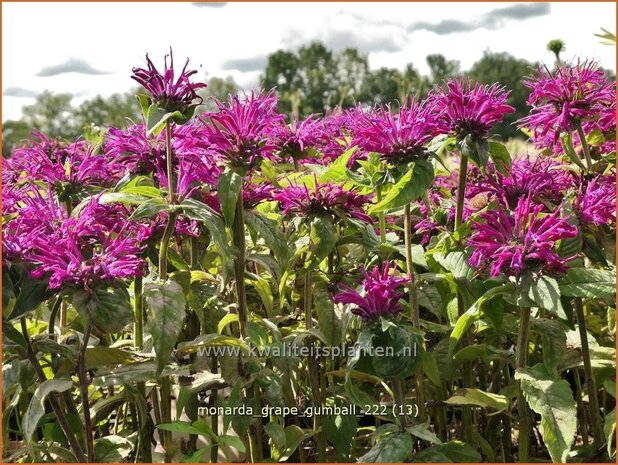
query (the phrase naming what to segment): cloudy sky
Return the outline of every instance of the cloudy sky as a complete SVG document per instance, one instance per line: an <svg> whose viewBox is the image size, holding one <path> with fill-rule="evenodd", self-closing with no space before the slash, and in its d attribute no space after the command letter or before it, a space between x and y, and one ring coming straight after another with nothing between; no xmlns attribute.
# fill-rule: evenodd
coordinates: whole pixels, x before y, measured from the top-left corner
<svg viewBox="0 0 618 465"><path fill-rule="evenodd" d="M232 76L242 87L249 88L256 84L269 54L279 49L295 48L313 40L321 40L333 49L356 47L368 56L371 69L383 66L401 68L411 62L423 73L428 72L424 57L431 53L443 53L447 58L460 60L463 69L467 69L488 49L495 52L506 51L517 57L553 63L553 57L544 49L549 39L562 38L568 47L564 58L583 57L599 60L604 67L616 70L616 48L600 44L595 34L603 27L613 31L616 23L616 3L441 3L266 3L10 3L2 4L2 119L20 118L22 106L32 103L37 94L47 89L57 92L69 92L75 95L74 104L97 94L107 95L128 90L135 84L130 78L132 66L144 66L146 51L158 64L171 45L179 65L188 55L193 67L200 70L200 76Z"/></svg>

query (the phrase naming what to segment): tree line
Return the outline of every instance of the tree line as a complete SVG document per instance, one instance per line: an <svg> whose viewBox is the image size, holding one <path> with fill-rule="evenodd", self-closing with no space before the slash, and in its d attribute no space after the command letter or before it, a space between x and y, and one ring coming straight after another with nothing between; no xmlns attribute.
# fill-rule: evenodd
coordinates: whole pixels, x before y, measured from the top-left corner
<svg viewBox="0 0 618 465"><path fill-rule="evenodd" d="M449 78L464 75L486 84L499 82L511 91L508 103L517 109L497 127L497 133L505 138L517 137L519 131L512 123L525 114L528 90L521 82L537 64L505 53L486 52L468 71L462 71L459 61L448 59L441 54L428 55L425 59L430 71L428 75L422 75L410 62L402 69L383 67L373 70L369 68L368 57L354 48L333 51L320 42L314 42L295 50L280 50L270 54L259 84L265 88L276 87L279 94L280 111L302 118L314 113L324 113L338 106L345 108L361 103L368 105L389 103L395 107L407 97L416 94L423 98L433 86ZM90 126L110 125L123 128L131 121L139 120L139 106L132 92L114 94L108 97L97 96L76 106L72 104L73 96L67 93L56 93L45 91L39 95L34 103L23 108L21 119L4 121L3 126L3 155L8 156L12 147L29 138L34 128L52 137L75 139ZM230 77L225 78L213 77L208 80L208 87L202 91L204 110L215 109L213 98L223 99L239 91L239 85Z"/></svg>

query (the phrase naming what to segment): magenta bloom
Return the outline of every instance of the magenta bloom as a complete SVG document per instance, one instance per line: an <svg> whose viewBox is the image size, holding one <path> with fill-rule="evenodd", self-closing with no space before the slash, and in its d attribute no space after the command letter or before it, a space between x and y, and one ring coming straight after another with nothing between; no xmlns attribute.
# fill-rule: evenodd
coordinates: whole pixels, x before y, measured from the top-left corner
<svg viewBox="0 0 618 465"><path fill-rule="evenodd" d="M583 62L574 66L568 65L563 66L553 72L546 67L538 69L536 75L523 83L532 90L527 103L532 107L531 114L519 121L519 126L527 128L534 132L534 139L538 146L547 145L551 146L557 143L562 133L574 131L579 123L592 119L596 119L601 111L615 102L615 83L611 83L594 62Z"/></svg>
<svg viewBox="0 0 618 465"><path fill-rule="evenodd" d="M49 289L58 289L68 285L74 285L91 290L98 282L142 276L144 261L140 256L143 248L139 243L143 227L136 223L127 221L128 212L120 205L107 206L99 204L95 197L81 212L78 217L66 218L51 231L44 228L33 229L28 235L30 247L26 254L27 260L36 266L30 274L36 278L49 277Z"/></svg>
<svg viewBox="0 0 618 465"><path fill-rule="evenodd" d="M477 139L487 137L493 125L501 121L505 114L514 112L514 108L506 103L509 92L497 84L490 86L485 85L465 79L453 79L446 82L446 88L437 87L428 98L429 105L432 106L442 130L449 131L457 135L460 140L469 135Z"/></svg>
<svg viewBox="0 0 618 465"><path fill-rule="evenodd" d="M164 59L164 69L163 74L159 72L146 54L147 69L139 68L133 68L131 77L146 89L151 95L155 103L166 111L169 112L186 110L190 105L201 103L202 99L197 95L196 90L207 86L203 83L192 83L189 78L198 72L195 70L187 70L189 58L177 79L175 75L172 50L170 48L169 60L170 60L168 68L168 54Z"/></svg>
<svg viewBox="0 0 618 465"><path fill-rule="evenodd" d="M141 125L131 125L124 131L116 128L110 127L105 135L103 149L106 156L113 163L122 169L123 174L129 173L136 174L146 174L151 173L157 170L165 171L165 161L164 157L165 149L165 142L163 137L153 138L146 137L146 128Z"/></svg>
<svg viewBox="0 0 618 465"><path fill-rule="evenodd" d="M245 180L242 192L244 208L253 208L264 201L272 201L275 188L270 182L263 182L258 184Z"/></svg>
<svg viewBox="0 0 618 465"><path fill-rule="evenodd" d="M424 103L418 103L413 99L409 104L406 100L395 115L391 111L390 106L373 108L370 113L357 112L353 121L354 138L352 143L359 146L367 152L375 152L381 154L383 158L395 163L415 160L422 156L425 152L424 144L430 141L435 134L437 127L435 117L428 106Z"/></svg>
<svg viewBox="0 0 618 465"><path fill-rule="evenodd" d="M528 157L522 157L513 161L508 176L497 171L492 163L488 164L487 175L478 177L467 184L466 191L467 196L472 197L482 193L488 194L510 208L515 209L520 198L531 196L537 204L546 201L557 203L561 202L566 192L573 184L571 176L563 169L563 165L550 158L537 158L532 160Z"/></svg>
<svg viewBox="0 0 618 465"><path fill-rule="evenodd" d="M292 185L280 190L273 195L273 199L279 202L284 215L291 213L298 214L303 216L326 215L333 217L358 219L368 223L372 223L371 219L364 211L363 206L371 200L371 196L360 195L352 191L344 189L343 185L329 183L319 184L316 179L314 188L310 189L305 185Z"/></svg>
<svg viewBox="0 0 618 465"><path fill-rule="evenodd" d="M311 115L301 121L295 117L290 125L283 124L274 126L271 136L279 148L282 157L288 156L298 160L309 158L308 150L315 147L318 143L324 131L323 126L323 120L314 115Z"/></svg>
<svg viewBox="0 0 618 465"><path fill-rule="evenodd" d="M616 184L615 175L609 176L599 176L582 184L580 188L573 206L579 220L583 225L596 226L602 226L608 224L614 224L616 221Z"/></svg>
<svg viewBox="0 0 618 465"><path fill-rule="evenodd" d="M205 114L203 120L205 127L204 133L208 140L211 153L235 166L245 166L251 168L262 158L274 158L274 153L278 148L270 136L274 131L274 127L280 125L284 116L276 112L277 100L273 90L265 94L261 93L256 94L252 92L249 96L245 95L242 99L237 96L232 96L228 105L216 101L220 111L213 113Z"/></svg>
<svg viewBox="0 0 618 465"><path fill-rule="evenodd" d="M561 258L555 250L556 245L559 240L576 237L578 233L577 227L569 223L567 218L561 218L559 210L549 215L542 214L543 205L533 205L531 197L520 199L514 212L508 212L499 203L497 209L484 212L479 215L482 222L473 222L472 227L474 233L468 245L474 250L469 262L474 267L482 270L490 267L490 276L498 276L502 273L508 276L520 276L524 271L548 273L562 273L567 270L567 262L576 257Z"/></svg>
<svg viewBox="0 0 618 465"><path fill-rule="evenodd" d="M382 316L388 316L396 314L402 311L399 301L404 294L397 289L411 280L407 277L401 276L397 277L392 274L396 271L396 265L392 266L389 262L384 262L381 268L376 266L369 272L363 268L362 271L364 279L361 283L364 291L362 295L355 289L346 285L342 292L334 296L334 303L354 304L352 312L361 317L366 321L373 321Z"/></svg>

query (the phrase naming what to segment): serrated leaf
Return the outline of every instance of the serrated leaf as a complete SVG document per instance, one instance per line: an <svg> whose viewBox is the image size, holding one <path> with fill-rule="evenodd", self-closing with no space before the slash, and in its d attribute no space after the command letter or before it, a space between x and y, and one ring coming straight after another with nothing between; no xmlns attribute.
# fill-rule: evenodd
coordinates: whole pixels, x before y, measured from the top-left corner
<svg viewBox="0 0 618 465"><path fill-rule="evenodd" d="M534 318L531 322L531 331L536 332L541 338L542 342L541 346L543 354L543 362L549 373L557 375L557 367L562 361L567 351L567 339L566 335L567 327L560 320L551 320L543 318Z"/></svg>
<svg viewBox="0 0 618 465"><path fill-rule="evenodd" d="M334 447L338 460L343 461L349 461L351 457L351 453L353 444L353 440L356 434L358 422L355 416L351 415L335 415L324 418L322 426L325 435L327 439Z"/></svg>
<svg viewBox="0 0 618 465"><path fill-rule="evenodd" d="M97 287L89 291L82 289L76 289L72 295L72 303L82 319L105 333L113 333L121 331L123 328L134 320L133 310L130 304L130 298L127 290L122 287L114 287Z"/></svg>
<svg viewBox="0 0 618 465"><path fill-rule="evenodd" d="M413 168L405 173L391 188L383 199L369 209L369 214L381 212L386 210L403 206L417 199L432 185L434 178L434 170L433 166L429 161L423 160L415 161Z"/></svg>
<svg viewBox="0 0 618 465"><path fill-rule="evenodd" d="M274 254L281 266L285 266L289 256L289 247L286 240L281 231L278 227L276 222L257 213L246 211L245 214L245 219L247 224L258 233L258 234L264 241L268 247Z"/></svg>
<svg viewBox="0 0 618 465"><path fill-rule="evenodd" d="M505 145L499 142L493 141L489 141L489 155L494 165L499 172L506 176L510 175L510 171L512 163L511 157Z"/></svg>
<svg viewBox="0 0 618 465"><path fill-rule="evenodd" d="M27 410L24 415L22 427L26 441L30 442L39 422L45 413L45 401L49 394L56 392L64 392L72 388L73 382L69 379L51 379L43 382L37 387L33 395Z"/></svg>
<svg viewBox="0 0 618 465"><path fill-rule="evenodd" d="M309 256L305 264L305 269L309 270L314 268L323 260L327 257L330 252L334 250L337 242L337 232L335 227L330 219L322 216L316 216L311 220L310 227L310 239Z"/></svg>
<svg viewBox="0 0 618 465"><path fill-rule="evenodd" d="M559 280L559 286L561 294L566 297L601 298L612 300L616 290L616 274L615 270L603 270L583 268L571 268L566 272L568 273Z"/></svg>
<svg viewBox="0 0 618 465"><path fill-rule="evenodd" d="M576 406L571 389L567 381L563 379L556 379L548 373L544 365L538 364L528 369L518 369L515 374L515 379L520 381L522 390L530 408L541 416L541 432L543 439L553 461L562 463L566 462L570 450L574 441L577 427L577 413Z"/></svg>
<svg viewBox="0 0 618 465"><path fill-rule="evenodd" d="M223 216L227 225L230 226L233 224L235 216L237 203L242 191L243 176L235 170L231 169L227 169L219 175L219 179L217 189Z"/></svg>
<svg viewBox="0 0 618 465"><path fill-rule="evenodd" d="M169 207L163 198L159 197L155 197L148 200L144 202L137 206L137 207L131 215L129 220L135 220L147 217L153 217L164 211L168 211Z"/></svg>
<svg viewBox="0 0 618 465"><path fill-rule="evenodd" d="M157 363L157 374L159 375L167 364L182 328L185 315L185 298L183 289L179 284L173 281L169 281L163 284L145 284L143 293L147 310L147 328L152 337Z"/></svg>
<svg viewBox="0 0 618 465"><path fill-rule="evenodd" d="M528 296L538 307L550 311L560 318L566 320L567 316L562 306L560 299L560 289L556 280L549 276L543 275L531 283L530 286Z"/></svg>
<svg viewBox="0 0 618 465"><path fill-rule="evenodd" d="M126 438L116 435L110 435L94 440L94 447L96 463L117 463L124 462L134 447L133 443Z"/></svg>
<svg viewBox="0 0 618 465"><path fill-rule="evenodd" d="M383 437L379 442L372 447L370 451L358 459L358 462L365 463L403 463L407 461L411 455L414 442L411 435L407 433L392 433Z"/></svg>
<svg viewBox="0 0 618 465"><path fill-rule="evenodd" d="M467 388L462 388L455 392L445 403L451 405L473 405L485 408L489 408L500 411L505 410L509 404L508 398L502 395L486 392L479 389Z"/></svg>

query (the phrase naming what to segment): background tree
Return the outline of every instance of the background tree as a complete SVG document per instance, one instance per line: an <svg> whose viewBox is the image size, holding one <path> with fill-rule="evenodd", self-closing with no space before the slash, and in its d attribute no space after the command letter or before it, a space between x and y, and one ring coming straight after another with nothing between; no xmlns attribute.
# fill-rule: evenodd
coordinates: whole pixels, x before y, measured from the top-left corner
<svg viewBox="0 0 618 465"><path fill-rule="evenodd" d="M458 76L460 73L460 62L457 60L448 60L441 54L431 54L426 57L426 61L430 69L430 77L432 82L436 84L440 84L446 79Z"/></svg>
<svg viewBox="0 0 618 465"><path fill-rule="evenodd" d="M207 87L199 90L198 95L203 98L203 104L198 107L197 113L204 112L211 112L216 110L217 106L212 98L222 101L227 101L230 95L235 95L241 89L231 76L224 78L217 77L215 76L207 80Z"/></svg>

